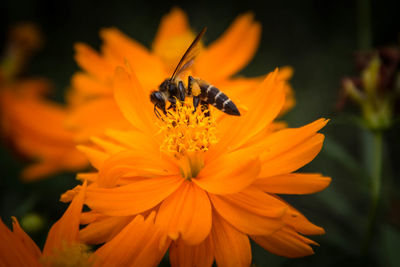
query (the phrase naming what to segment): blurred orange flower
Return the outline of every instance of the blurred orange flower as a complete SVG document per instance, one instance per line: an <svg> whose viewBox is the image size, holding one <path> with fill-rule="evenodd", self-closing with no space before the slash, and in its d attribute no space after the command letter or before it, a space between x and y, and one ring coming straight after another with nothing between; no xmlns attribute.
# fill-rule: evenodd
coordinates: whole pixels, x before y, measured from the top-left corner
<svg viewBox="0 0 400 267"><path fill-rule="evenodd" d="M35 161L23 171L22 176L27 181L33 180L64 170L80 170L87 165L87 161L82 153L75 149L74 137L72 133L66 130L63 125L67 114L65 108L52 101L46 99L43 92L49 88L48 83L43 80L29 80L25 81L18 81L8 85L4 85L0 87L0 105L2 134L20 154Z"/></svg>
<svg viewBox="0 0 400 267"><path fill-rule="evenodd" d="M324 119L320 119L303 127L272 132L269 130L273 121L281 111L285 102L284 81L279 76L279 70L269 74L253 89L252 94L246 95L246 110L240 117L230 116L216 110L210 118L201 111L194 112L190 103L178 104L176 111L172 111L160 120L153 114L153 107L148 98L149 91L142 86L134 71L127 66L116 68L113 82L115 100L126 120L133 126L129 131L107 130L105 136L92 138L93 143L98 147L86 146L80 147L97 171L78 175L80 179L89 181L85 201L91 210L82 214L81 223L88 225L79 232L82 242L98 244L102 243L119 250L120 255L128 255L136 260L162 258L168 245L172 266L211 266L215 258L218 266L249 266L251 262L251 251L249 237L266 249L276 254L288 257L298 257L313 254L311 246L316 243L302 235L324 234L324 230L308 221L302 214L275 194L307 194L317 192L327 187L331 179L318 174L302 173L293 173L313 159L320 151L325 136L316 132L328 122ZM161 247L156 254L140 253L129 246L122 246L116 241L122 239L129 244L135 244L136 234L128 229L135 215L145 215L156 212L154 222L165 235L157 237ZM62 195L61 201L69 201L82 189L78 186ZM149 240L155 240L153 232L148 230ZM103 255L100 251L97 256L102 259Z"/></svg>
<svg viewBox="0 0 400 267"><path fill-rule="evenodd" d="M86 182L82 187L82 191L75 197L62 217L51 227L42 253L34 242L23 230L20 226L16 218L13 217L13 231L10 231L0 219L0 234L2 238L2 242L0 242L0 266L88 266L81 263L89 261L90 254L87 247L78 241L79 221L79 216L81 212L86 188Z"/></svg>
<svg viewBox="0 0 400 267"><path fill-rule="evenodd" d="M87 161L83 155L75 149L74 135L65 129L64 124L67 114L65 108L54 102L46 99L46 95L50 90L50 84L45 79L21 79L19 75L32 52L40 46L41 42L40 34L34 25L25 23L15 26L11 32L11 37L1 62L0 71L0 127L2 137L20 154L34 160L34 163L24 170L22 175L25 180L33 180L63 170L80 170L87 165Z"/></svg>
<svg viewBox="0 0 400 267"><path fill-rule="evenodd" d="M137 254L144 253L149 256L155 254L162 248L165 252L168 247L160 248L159 243L161 236L161 229L154 224L154 211L145 219L140 215L133 218L125 230L135 235L135 243L131 243L131 240L126 240L122 232L113 241L103 246L95 252L91 251L88 246L80 242L78 237L80 216L86 191L86 183L84 183L81 191L77 194L64 214L51 228L49 232L42 253L34 242L23 230L20 226L16 218L13 217L13 231L10 231L0 219L0 235L2 239L0 243L0 266L68 266L126 266L128 262L130 266L155 266L161 259L154 256L146 259L140 259L134 258ZM136 252L131 255L122 255L119 246L127 247Z"/></svg>

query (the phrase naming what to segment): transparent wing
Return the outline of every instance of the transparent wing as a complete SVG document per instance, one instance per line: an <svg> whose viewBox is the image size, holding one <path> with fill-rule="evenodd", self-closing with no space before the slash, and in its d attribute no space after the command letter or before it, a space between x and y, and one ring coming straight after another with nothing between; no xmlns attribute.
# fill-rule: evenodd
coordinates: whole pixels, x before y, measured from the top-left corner
<svg viewBox="0 0 400 267"><path fill-rule="evenodd" d="M172 81L183 72L189 68L194 62L195 57L197 56L200 51L200 42L199 42L206 31L207 27L204 27L191 44L182 57L174 71L172 75L170 80Z"/></svg>

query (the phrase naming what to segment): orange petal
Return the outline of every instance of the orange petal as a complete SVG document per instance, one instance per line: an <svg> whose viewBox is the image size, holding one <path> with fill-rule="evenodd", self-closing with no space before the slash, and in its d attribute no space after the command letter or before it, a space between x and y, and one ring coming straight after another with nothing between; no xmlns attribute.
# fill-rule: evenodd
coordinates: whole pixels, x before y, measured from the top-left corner
<svg viewBox="0 0 400 267"><path fill-rule="evenodd" d="M77 149L86 155L92 166L96 168L96 169L100 169L105 161L110 157L110 155L97 149L91 147L85 146L77 146Z"/></svg>
<svg viewBox="0 0 400 267"><path fill-rule="evenodd" d="M75 55L75 59L78 64L81 68L94 75L99 79L105 81L109 81L112 77L113 70L113 66L106 61L93 49L86 45L78 42L75 46L76 53Z"/></svg>
<svg viewBox="0 0 400 267"><path fill-rule="evenodd" d="M313 250L309 244L317 244L311 240L300 235L293 230L289 227L284 227L271 235L267 236L251 236L252 239L261 246L272 253L289 258L293 258L302 257L314 254Z"/></svg>
<svg viewBox="0 0 400 267"><path fill-rule="evenodd" d="M65 129L63 123L68 112L63 107L45 99L29 90L28 92L22 92L16 91L12 93L1 95L2 108L7 108L2 111L6 125L2 124L9 132L11 138L17 149L26 156L38 159L35 163L23 172L23 178L27 181L34 180L53 173L63 170L76 170L82 168L86 165L86 159L76 151L73 134Z"/></svg>
<svg viewBox="0 0 400 267"><path fill-rule="evenodd" d="M24 253L28 252L38 259L41 255L42 254L40 250L34 242L24 231L20 226L17 219L14 217L12 217L13 232L18 239L21 240L26 247L27 249Z"/></svg>
<svg viewBox="0 0 400 267"><path fill-rule="evenodd" d="M22 129L15 129L29 132L37 137L45 140L50 139L53 143L58 142L63 145L66 143L71 143L72 139L72 134L63 127L63 123L67 115L67 111L64 107L53 102L49 101L44 98L24 98L15 93L12 98L6 100L11 102L9 106L7 106L8 112L13 112L10 115L13 121L12 122ZM42 124L46 124L45 130Z"/></svg>
<svg viewBox="0 0 400 267"><path fill-rule="evenodd" d="M247 78L240 77L234 78L228 80L224 80L214 84L218 88L226 94L232 99L239 109L245 109L247 111L251 105L254 101L254 93L256 89L265 78L265 76L261 77Z"/></svg>
<svg viewBox="0 0 400 267"><path fill-rule="evenodd" d="M232 150L240 147L253 137L270 125L279 113L284 103L284 91L282 90L283 82L277 78L278 70L273 71L275 72L269 74L259 86L257 86L257 91L254 98L256 102L250 104L249 109L246 114L239 117L235 116L225 116L218 125L218 129L220 133L220 142L212 149L210 149L211 156L215 157L219 155L228 148ZM232 131L232 127L234 127L235 131Z"/></svg>
<svg viewBox="0 0 400 267"><path fill-rule="evenodd" d="M81 161L76 163L76 166L67 167L62 165L69 158L61 158L57 160L57 158L53 158L52 160L45 159L39 162L31 164L24 168L21 174L21 178L26 182L30 182L38 179L45 178L62 171L78 171L82 169L87 165L87 161L83 158ZM80 158L81 158L81 155L76 155ZM64 160L64 162L61 161Z"/></svg>
<svg viewBox="0 0 400 267"><path fill-rule="evenodd" d="M329 121L325 119L319 119L315 121L304 126L297 128L292 128L284 129L269 135L258 145L261 149L260 152L263 152L262 157L264 161L278 157L280 155L292 150L297 146L300 145L316 134L316 132L323 128Z"/></svg>
<svg viewBox="0 0 400 267"><path fill-rule="evenodd" d="M214 253L212 240L209 235L204 241L197 245L191 246L186 244L181 239L172 243L169 250L170 260L171 266L175 267L196 266L207 267L211 267L213 263L214 259Z"/></svg>
<svg viewBox="0 0 400 267"><path fill-rule="evenodd" d="M0 234L1 238L0 247L0 266L20 266L24 267L35 266L41 266L39 259L41 253L39 249L27 235L23 231L19 226L17 221L13 218L13 224L14 232L11 232L1 219L0 222Z"/></svg>
<svg viewBox="0 0 400 267"><path fill-rule="evenodd" d="M124 117L115 101L112 97L105 97L101 98L92 99L72 108L66 121L66 127L75 132L75 140L79 143L87 142L90 136L97 135L102 135L106 129L110 128L117 129L129 129L133 126Z"/></svg>
<svg viewBox="0 0 400 267"><path fill-rule="evenodd" d="M120 178L124 177L134 176L150 178L158 176L163 176L180 175L178 167L170 163L159 158L159 153L151 153L151 150L144 154L144 151L134 151L128 150L126 151L122 151L108 158L102 165L102 167L99 172L98 183L99 187L111 187L115 186Z"/></svg>
<svg viewBox="0 0 400 267"><path fill-rule="evenodd" d="M234 140L237 141L236 147L240 147L240 145L245 143L249 138L256 135L267 127L276 117L279 113L285 101L285 97L283 87L284 83L279 78L279 70L277 69L273 72L269 73L259 85L255 87L254 93L253 102L248 101L249 110L243 117L243 123L240 128L241 130L237 135Z"/></svg>
<svg viewBox="0 0 400 267"><path fill-rule="evenodd" d="M81 97L106 96L111 96L112 94L112 88L110 83L109 85L95 78L96 77L91 76L86 73L79 72L75 74L74 74L72 78L71 79L71 83L74 91L76 91L75 93Z"/></svg>
<svg viewBox="0 0 400 267"><path fill-rule="evenodd" d="M263 191L272 193L283 194L309 194L321 191L327 187L331 183L331 178L322 176L321 174L294 173L293 173L289 173L291 174L286 174L277 176L262 178L257 179L253 184L256 187Z"/></svg>
<svg viewBox="0 0 400 267"><path fill-rule="evenodd" d="M154 121L153 107L149 99L149 95L146 95L135 75L131 72L129 75L122 66L115 69L114 84L114 97L120 109L125 117L132 125L134 127L146 133L154 134L157 130Z"/></svg>
<svg viewBox="0 0 400 267"><path fill-rule="evenodd" d="M76 186L72 189L68 190L60 196L60 201L65 203L70 202L71 202L74 197L79 193L82 187L83 186L80 185Z"/></svg>
<svg viewBox="0 0 400 267"><path fill-rule="evenodd" d="M84 200L87 187L86 181L82 186L81 190L74 198L67 209L62 217L53 225L49 231L43 251L43 255L50 255L55 249L60 248L63 244L68 243L78 243L78 237L80 218L80 214L82 210Z"/></svg>
<svg viewBox="0 0 400 267"><path fill-rule="evenodd" d="M178 190L177 190L162 202L157 215L156 222L168 235L171 239L175 240L180 236L185 243L189 245L193 245L198 244L206 238L210 232L211 228L211 206L207 195L204 191L194 184L188 181L185 181Z"/></svg>
<svg viewBox="0 0 400 267"><path fill-rule="evenodd" d="M79 173L76 175L76 179L82 181L83 183L86 179L87 180L89 184L94 182L97 181L98 177L98 173L92 172L94 173Z"/></svg>
<svg viewBox="0 0 400 267"><path fill-rule="evenodd" d="M280 67L279 74L279 78L286 81L290 80L293 75L294 70L293 69L291 66L282 66L284 67Z"/></svg>
<svg viewBox="0 0 400 267"><path fill-rule="evenodd" d="M188 24L188 20L186 15L181 9L174 7L170 13L163 17L154 41L152 46L155 54L161 58L166 68L167 74L171 75L174 69L192 41L194 40L195 36L191 30Z"/></svg>
<svg viewBox="0 0 400 267"><path fill-rule="evenodd" d="M91 209L109 216L122 216L133 215L147 210L157 205L175 191L183 181L182 177L173 176L169 177L160 177L137 179L137 181L133 181L128 185L112 188L106 188L88 187L87 194L86 203Z"/></svg>
<svg viewBox="0 0 400 267"><path fill-rule="evenodd" d="M123 217L120 216L116 217L108 217L97 220L91 223L84 228L80 230L79 234L79 238L83 243L88 244L99 244L104 243L109 241L121 231L127 224L133 220L133 217Z"/></svg>
<svg viewBox="0 0 400 267"><path fill-rule="evenodd" d="M105 151L106 153L111 155L116 154L125 150L127 149L123 146L119 145L114 142L112 142L103 138L92 136L90 139L92 142L93 143Z"/></svg>
<svg viewBox="0 0 400 267"><path fill-rule="evenodd" d="M278 156L272 159L266 160L261 157L262 162L262 167L259 177L266 177L275 176L292 172L297 170L314 159L321 150L324 138L323 134L315 134L315 135L297 146L288 151L286 151Z"/></svg>
<svg viewBox="0 0 400 267"><path fill-rule="evenodd" d="M246 267L250 266L252 257L251 253L251 249L249 240L247 236L237 230L233 227L221 217L214 213L213 215L212 238L216 262L219 267Z"/></svg>
<svg viewBox="0 0 400 267"><path fill-rule="evenodd" d="M86 212L82 212L81 214L80 223L81 225L85 225L107 217L107 216L101 214L97 212L92 211L88 211Z"/></svg>
<svg viewBox="0 0 400 267"><path fill-rule="evenodd" d="M106 136L110 138L131 150L140 151L151 151L149 152L157 151L159 154L160 145L159 140L155 137L159 136L152 136L143 133L139 131L132 130L128 131L124 131L113 129L108 129L105 133Z"/></svg>
<svg viewBox="0 0 400 267"><path fill-rule="evenodd" d="M160 247L160 242L163 235L159 228L154 223L155 212L152 212L145 221L141 215L136 216L122 231L111 240L97 250L93 256L93 260L95 260L95 266L126 266L149 267L157 266L163 257L170 243L166 242L164 246Z"/></svg>
<svg viewBox="0 0 400 267"><path fill-rule="evenodd" d="M238 17L224 34L216 41L210 45L208 49L203 52L196 61L195 66L195 71L198 76L211 81L221 80L232 75L247 65L249 61L253 58L259 43L261 32L261 25L253 20L253 14L247 13Z"/></svg>
<svg viewBox="0 0 400 267"><path fill-rule="evenodd" d="M263 216L261 216L254 212L238 205L234 202L229 201L223 196L219 196L208 194L216 211L226 220L233 226L240 231L247 234L258 235L268 235L272 233L281 228L284 224L281 219L274 218Z"/></svg>
<svg viewBox="0 0 400 267"><path fill-rule="evenodd" d="M158 85L167 75L164 70L164 67L160 59L155 55L150 52L147 48L124 34L116 28L109 28L101 30L100 34L104 42L102 49L104 56L112 62L113 60L115 66L123 66L125 61L129 62L132 69L140 82L148 92L151 89Z"/></svg>
<svg viewBox="0 0 400 267"><path fill-rule="evenodd" d="M266 193L265 193L255 186L252 185L248 187L240 192L233 194L229 194L221 196L223 200L231 205L248 211L256 215L274 218L283 216L287 210L287 204Z"/></svg>
<svg viewBox="0 0 400 267"><path fill-rule="evenodd" d="M295 104L296 100L295 99L294 92L289 82L289 81L293 74L293 68L289 66L285 66L280 68L279 73L279 78L285 81L284 89L285 93L285 103L279 115L280 116L281 116L291 109Z"/></svg>
<svg viewBox="0 0 400 267"><path fill-rule="evenodd" d="M169 13L162 18L153 43L153 49L157 54L157 47L163 46L162 43L168 40L177 36L183 35L191 30L189 26L187 17L183 10L177 7L173 7Z"/></svg>
<svg viewBox="0 0 400 267"><path fill-rule="evenodd" d="M200 172L197 177L193 179L193 182L208 192L216 194L229 194L238 192L251 184L257 177L260 169L259 160L257 157L252 157L240 150L220 157L214 161L210 162L206 162L205 167Z"/></svg>
<svg viewBox="0 0 400 267"><path fill-rule="evenodd" d="M293 229L302 234L309 235L321 235L325 233L324 229L312 223L302 214L293 207L288 204L287 204L289 208L287 213L282 217L282 219L285 223L293 228Z"/></svg>

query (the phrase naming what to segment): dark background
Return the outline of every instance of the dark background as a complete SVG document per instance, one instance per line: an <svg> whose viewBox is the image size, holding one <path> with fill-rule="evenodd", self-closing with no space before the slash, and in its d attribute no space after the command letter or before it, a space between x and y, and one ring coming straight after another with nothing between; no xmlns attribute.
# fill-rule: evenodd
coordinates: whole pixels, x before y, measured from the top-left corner
<svg viewBox="0 0 400 267"><path fill-rule="evenodd" d="M360 1L224 1L182 1L158 4L147 1L112 2L88 1L52 1L4 0L0 3L1 9L0 22L0 44L3 48L8 28L19 21L32 21L39 25L45 37L45 44L42 50L33 57L28 69L29 76L47 77L53 82L56 90L54 97L57 101L63 101L63 92L68 87L70 77L78 68L73 59L73 43L80 41L97 48L101 45L98 33L102 27L115 26L133 38L150 47L161 17L174 6L179 6L187 12L191 25L196 32L204 26L209 27L204 40L207 45L220 36L238 14L251 10L263 28L260 47L254 59L240 74L248 76L255 76L271 71L276 67L288 65L293 66L295 73L291 83L295 91L297 104L284 118L292 127L300 126L322 117L331 118L330 124L321 131L327 135L324 149L314 161L305 167L303 171L318 172L333 178L331 186L324 192L309 196L288 196L287 199L313 222L324 227L328 233L324 236L312 238L321 244L315 248L316 255L300 259L286 259L271 254L256 246L253 250L253 262L258 266L336 266L340 264L348 264L370 266L400 266L399 251L400 247L399 208L399 179L398 152L400 152L399 126L395 125L385 135L383 199L371 248L367 254L360 254L369 207L367 168L365 154L369 138L365 131L353 123L351 118L359 111L351 106L340 112L334 108L339 96L340 80L345 76L354 75L353 54L362 45L359 41L360 27L367 27L366 23L358 23L358 13ZM27 214L37 214L44 225L29 233L39 244L43 244L44 235L52 223L60 217L66 206L58 201L59 195L76 184L73 173L61 174L54 178L23 185L17 178L24 163L6 149L1 148L0 217L9 224L9 216L15 215L21 220ZM400 19L400 1L380 1L371 1L371 43L374 48L384 45L399 45Z"/></svg>

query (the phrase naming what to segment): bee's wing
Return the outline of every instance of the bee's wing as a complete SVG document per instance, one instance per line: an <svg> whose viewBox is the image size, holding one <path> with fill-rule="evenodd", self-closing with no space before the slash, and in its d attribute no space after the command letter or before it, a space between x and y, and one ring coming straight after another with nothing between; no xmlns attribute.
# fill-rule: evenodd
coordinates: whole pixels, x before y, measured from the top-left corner
<svg viewBox="0 0 400 267"><path fill-rule="evenodd" d="M197 56L200 51L200 42L199 42L204 34L207 28L205 27L204 27L191 44L182 57L172 75L170 80L172 81L173 80L183 72L189 68L194 62L195 57Z"/></svg>

